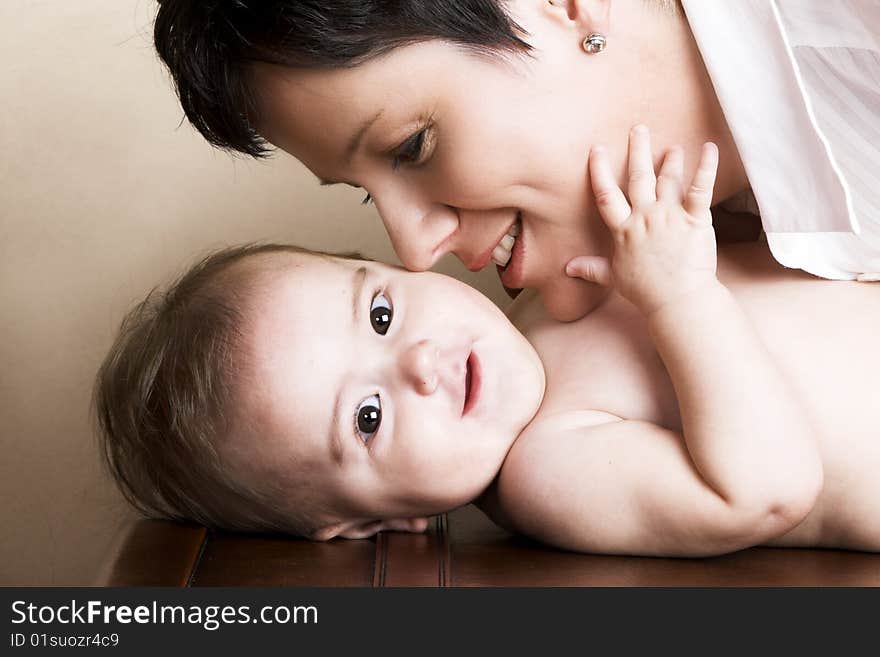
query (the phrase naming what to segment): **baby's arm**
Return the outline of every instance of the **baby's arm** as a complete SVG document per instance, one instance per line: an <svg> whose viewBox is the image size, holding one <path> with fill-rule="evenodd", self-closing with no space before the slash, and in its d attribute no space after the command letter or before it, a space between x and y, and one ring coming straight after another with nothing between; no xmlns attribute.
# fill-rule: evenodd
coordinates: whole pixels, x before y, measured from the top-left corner
<svg viewBox="0 0 880 657"><path fill-rule="evenodd" d="M672 380L680 406L683 437L650 424L606 416L589 428L561 430L555 439L567 444L523 447L569 451L593 480L573 487L589 500L584 512L621 509L627 528L591 524L590 530L615 539L598 544L605 550L636 552L655 536L653 553L695 554L736 549L777 537L797 525L809 512L822 486L822 468L816 440L804 410L734 298L715 276L716 254L709 207L717 164L717 148L707 143L691 188L684 194L681 149L670 150L655 180L646 128L634 129L630 143L629 202L614 181L603 151L593 151L590 161L591 177L599 208L614 237L615 252L611 262L578 257L569 264L568 273L613 286L641 311ZM551 466L569 470L573 465L559 461ZM573 530L562 521L559 532ZM613 459L617 469L603 467ZM514 468L506 477L519 477Z"/></svg>

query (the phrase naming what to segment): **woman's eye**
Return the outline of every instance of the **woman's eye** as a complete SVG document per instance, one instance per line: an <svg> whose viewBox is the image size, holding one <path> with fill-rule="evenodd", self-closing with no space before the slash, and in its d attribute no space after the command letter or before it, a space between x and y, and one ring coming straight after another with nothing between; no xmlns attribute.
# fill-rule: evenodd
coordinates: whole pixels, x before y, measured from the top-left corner
<svg viewBox="0 0 880 657"><path fill-rule="evenodd" d="M380 399L378 395L372 395L361 402L356 413L356 423L357 431L362 440L366 443L373 437L380 427L382 414Z"/></svg>
<svg viewBox="0 0 880 657"><path fill-rule="evenodd" d="M417 164L422 161L426 135L429 128L426 127L416 133L409 138L400 146L395 155L392 162L392 169L397 169L402 163Z"/></svg>
<svg viewBox="0 0 880 657"><path fill-rule="evenodd" d="M370 322L375 332L381 335L385 335L390 327L393 317L393 308L390 300L381 293L374 295L370 309Z"/></svg>

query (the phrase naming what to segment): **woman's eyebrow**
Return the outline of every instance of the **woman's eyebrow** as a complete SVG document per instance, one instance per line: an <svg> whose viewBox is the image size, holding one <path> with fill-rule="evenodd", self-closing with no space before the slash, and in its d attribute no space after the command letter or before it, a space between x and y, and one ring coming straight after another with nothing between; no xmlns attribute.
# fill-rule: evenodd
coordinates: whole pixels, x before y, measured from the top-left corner
<svg viewBox="0 0 880 657"><path fill-rule="evenodd" d="M373 117L369 119L358 129L349 142L344 153L344 164L348 165L360 146L363 139L367 132L372 126L384 113L384 109L380 109ZM326 186L338 184L348 184L354 187L359 186L341 181L326 179L319 176L319 185Z"/></svg>
<svg viewBox="0 0 880 657"><path fill-rule="evenodd" d="M365 135L375 122L381 117L384 112L384 108L378 111L373 117L366 120L353 136L349 142L344 154L344 164L349 164L351 159L358 149Z"/></svg>

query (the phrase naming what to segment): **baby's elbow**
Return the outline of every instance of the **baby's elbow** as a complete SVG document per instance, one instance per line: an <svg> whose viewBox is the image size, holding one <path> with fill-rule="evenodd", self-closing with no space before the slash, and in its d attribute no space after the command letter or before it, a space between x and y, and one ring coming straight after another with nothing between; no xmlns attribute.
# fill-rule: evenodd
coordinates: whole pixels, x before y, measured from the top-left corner
<svg viewBox="0 0 880 657"><path fill-rule="evenodd" d="M814 507L823 489L824 483L824 473L820 462L800 475L786 490L782 492L770 510L770 515L777 518L783 532L791 530L798 525L807 517Z"/></svg>
<svg viewBox="0 0 880 657"><path fill-rule="evenodd" d="M780 477L775 487L764 496L760 503L755 504L746 516L751 516L750 522L759 529L760 539L766 540L783 535L798 526L812 511L823 489L824 483L824 474L821 464L818 460L813 464L809 464L787 477Z"/></svg>

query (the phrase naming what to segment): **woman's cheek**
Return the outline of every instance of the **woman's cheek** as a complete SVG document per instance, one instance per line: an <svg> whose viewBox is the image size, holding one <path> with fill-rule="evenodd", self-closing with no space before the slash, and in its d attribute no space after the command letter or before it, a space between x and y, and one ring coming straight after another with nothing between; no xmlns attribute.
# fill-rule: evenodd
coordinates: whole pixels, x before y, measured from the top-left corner
<svg viewBox="0 0 880 657"><path fill-rule="evenodd" d="M509 122L509 116L496 120L475 120L471 117L467 122L457 124L457 130L450 130L439 135L435 156L436 183L460 200L460 205L475 208L491 208L509 206L512 200L507 196L512 187L528 186L536 176L532 166L540 144L529 144L529 134Z"/></svg>
<svg viewBox="0 0 880 657"><path fill-rule="evenodd" d="M472 206L476 203L485 203L487 194L492 193L496 180L499 167L498 157L494 148L485 148L485 141L480 147L472 140L465 138L443 140L440 138L432 158L433 182L448 195L457 200L455 204L465 207Z"/></svg>

